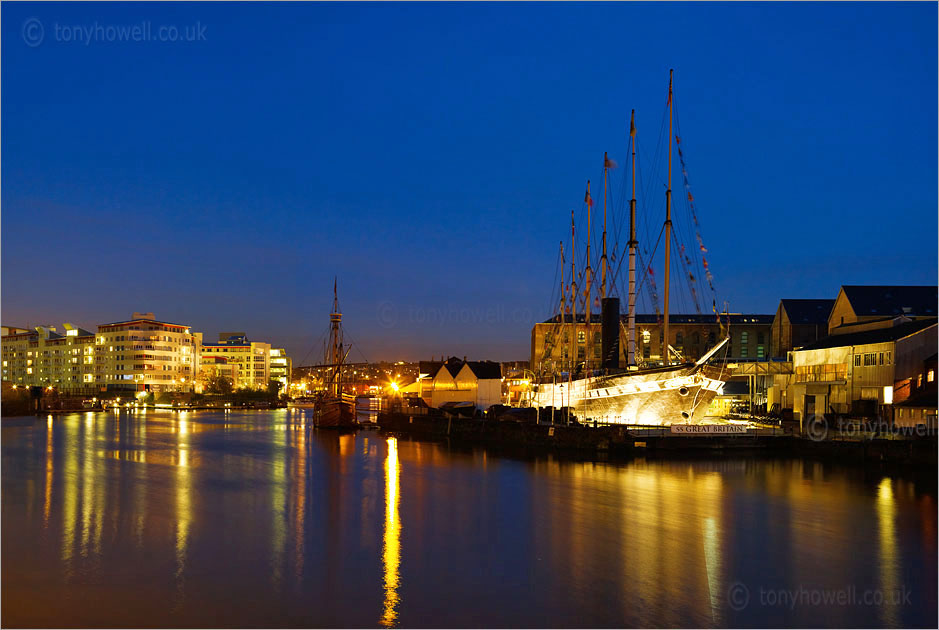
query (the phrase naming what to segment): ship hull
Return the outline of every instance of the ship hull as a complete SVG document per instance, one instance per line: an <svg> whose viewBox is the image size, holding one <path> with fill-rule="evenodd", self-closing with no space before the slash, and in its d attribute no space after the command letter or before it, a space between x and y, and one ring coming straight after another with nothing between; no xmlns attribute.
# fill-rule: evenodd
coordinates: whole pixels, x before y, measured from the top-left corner
<svg viewBox="0 0 939 630"><path fill-rule="evenodd" d="M327 398L317 405L316 412L316 426L323 428L351 428L355 426L355 421L354 398L343 396L340 398Z"/></svg>
<svg viewBox="0 0 939 630"><path fill-rule="evenodd" d="M533 404L540 407L569 407L571 414L580 421L595 421L616 424L645 425L663 425L696 423L702 420L710 403L722 390L727 373L719 367L692 364L589 378L578 378L569 383L539 383Z"/></svg>

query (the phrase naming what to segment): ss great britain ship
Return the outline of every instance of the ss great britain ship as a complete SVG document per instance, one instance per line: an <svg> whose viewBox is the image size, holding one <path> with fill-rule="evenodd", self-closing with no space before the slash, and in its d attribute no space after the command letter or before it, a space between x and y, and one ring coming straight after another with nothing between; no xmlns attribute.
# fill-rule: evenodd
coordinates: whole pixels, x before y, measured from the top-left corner
<svg viewBox="0 0 939 630"><path fill-rule="evenodd" d="M579 419L618 424L641 425L665 425L700 422L713 398L720 393L729 375L721 362L712 363L729 340L727 335L695 362L688 362L669 345L670 254L672 235L672 201L671 197L672 141L679 141L673 134L673 107L672 74L670 70L668 98L668 177L664 231L664 350L661 366L638 365L636 349L636 268L637 256L636 219L636 141L635 110L631 114L630 131L632 195L629 206L627 344L625 366L621 366L620 331L623 326L620 314L619 298L608 296L608 274L606 216L607 179L611 161L604 155L604 191L600 297L601 357L598 368L592 370L586 362L591 358L589 352L582 358L575 355L578 332L591 340L592 306L592 270L590 265L591 205L589 180L585 198L588 225L586 268L583 273L585 314L579 321L576 308L578 299L575 258L572 251L570 293L570 309L566 304L563 249L561 244L561 296L557 332L566 328L568 350L566 372L539 375L534 388L533 405L538 407L567 408L567 412ZM576 244L572 211L571 233L572 247ZM714 309L716 320L720 322L715 300Z"/></svg>
<svg viewBox="0 0 939 630"><path fill-rule="evenodd" d="M314 403L314 421L317 427L342 429L355 427L355 397L342 392L342 367L347 353L344 349L343 335L341 322L342 314L339 309L337 287L334 280L334 302L330 318L329 336L325 351L324 366L328 368L325 393Z"/></svg>

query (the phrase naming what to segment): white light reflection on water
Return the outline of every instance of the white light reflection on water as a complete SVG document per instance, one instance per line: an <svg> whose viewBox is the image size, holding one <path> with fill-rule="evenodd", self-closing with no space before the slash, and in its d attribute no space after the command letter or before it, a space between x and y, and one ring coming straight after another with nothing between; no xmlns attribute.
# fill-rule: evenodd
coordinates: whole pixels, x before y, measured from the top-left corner
<svg viewBox="0 0 939 630"><path fill-rule="evenodd" d="M390 437L386 440L388 451L385 466L385 515L382 556L384 569L384 603L380 625L384 627L393 627L397 623L400 603L398 590L400 577L399 572L401 549L400 545L401 527L399 516L399 487L400 471L396 438Z"/></svg>

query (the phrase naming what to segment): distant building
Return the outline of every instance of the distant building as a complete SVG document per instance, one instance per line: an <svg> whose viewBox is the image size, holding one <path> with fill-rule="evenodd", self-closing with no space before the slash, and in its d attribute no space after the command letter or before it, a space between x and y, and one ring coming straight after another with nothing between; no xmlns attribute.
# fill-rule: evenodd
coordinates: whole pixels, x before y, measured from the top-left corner
<svg viewBox="0 0 939 630"><path fill-rule="evenodd" d="M281 348L275 349L270 349L270 379L282 383L281 392L287 393L290 383L290 379L292 372L292 361L287 355L286 350Z"/></svg>
<svg viewBox="0 0 939 630"><path fill-rule="evenodd" d="M502 403L502 375L500 363L488 361L468 361L452 357L443 362L420 362L418 385L418 395L431 407L438 407L449 402L471 402L478 408L484 410L491 406Z"/></svg>
<svg viewBox="0 0 939 630"><path fill-rule="evenodd" d="M238 364L234 362L229 362L228 357L217 355L206 355L201 358L201 371L199 383L199 389L204 392L207 384L211 379L218 377L223 377L229 379L235 388L239 382L239 371Z"/></svg>
<svg viewBox="0 0 939 630"><path fill-rule="evenodd" d="M201 343L201 333L193 333L188 326L155 320L153 313L134 313L131 320L99 325L96 334L66 323L61 333L53 326L39 326L34 331L4 336L2 340L3 379L17 385L51 386L63 392L78 394L113 393L144 391L192 391L199 369L198 348Z"/></svg>
<svg viewBox="0 0 939 630"><path fill-rule="evenodd" d="M891 418L895 389L922 371L923 362L937 351L937 319L911 320L901 316L894 319L855 323L842 327L834 334L792 352L793 375L776 376L773 399L778 401L783 408L792 408L795 419L803 421L813 414L847 414L872 417L878 415Z"/></svg>
<svg viewBox="0 0 939 630"><path fill-rule="evenodd" d="M542 323L535 324L532 330L530 366L534 374L567 371L572 355L576 363L588 363L589 368L599 366L601 359L601 328L599 315L595 313L589 326L581 314L575 327L569 314L562 323L558 315ZM672 314L669 319L670 345L686 359L692 361L701 357L722 338L721 327L714 314ZM731 342L727 349L728 357L735 359L761 359L769 357L771 329L774 317L766 314L721 314L721 325L730 321ZM664 327L659 316L647 314L636 314L636 354L638 363L651 366L663 364ZM619 366L625 366L627 346L627 315L621 315ZM571 343L573 334L576 342Z"/></svg>
<svg viewBox="0 0 939 630"><path fill-rule="evenodd" d="M774 357L786 357L788 351L817 341L828 335L828 322L835 300L829 299L782 299L780 303L773 321L771 331L770 354Z"/></svg>
<svg viewBox="0 0 939 630"><path fill-rule="evenodd" d="M131 320L99 325L96 337L96 381L104 386L104 391L194 391L195 379L199 372L199 349L202 339L202 333L192 333L189 326L155 320L153 313L134 313Z"/></svg>
<svg viewBox="0 0 939 630"><path fill-rule="evenodd" d="M921 366L912 372L909 377L897 381L894 386L894 400L895 406L894 421L899 426L915 426L921 424L931 429L937 429L937 415L939 415L939 392L937 392L937 354L934 353L923 361Z"/></svg>
<svg viewBox="0 0 939 630"><path fill-rule="evenodd" d="M98 391L95 367L96 346L95 333L64 323L61 334L55 326L37 326L32 332L19 329L2 337L2 370L3 380L17 386L34 386L53 387L61 391L92 394Z"/></svg>
<svg viewBox="0 0 939 630"><path fill-rule="evenodd" d="M900 315L913 319L937 317L937 301L939 301L939 288L935 286L842 286L831 311L828 323L829 335L840 326L879 320L888 320Z"/></svg>
<svg viewBox="0 0 939 630"><path fill-rule="evenodd" d="M2 326L0 329L2 329L2 336L6 336L14 334L23 333L28 333L32 331L27 328L16 327L12 326Z"/></svg>
<svg viewBox="0 0 939 630"><path fill-rule="evenodd" d="M226 358L228 364L237 366L238 377L234 384L234 388L266 389L271 378L271 370L270 357L271 349L268 343L250 341L245 332L227 332L219 334L219 342L203 343L202 354L203 359L220 356Z"/></svg>

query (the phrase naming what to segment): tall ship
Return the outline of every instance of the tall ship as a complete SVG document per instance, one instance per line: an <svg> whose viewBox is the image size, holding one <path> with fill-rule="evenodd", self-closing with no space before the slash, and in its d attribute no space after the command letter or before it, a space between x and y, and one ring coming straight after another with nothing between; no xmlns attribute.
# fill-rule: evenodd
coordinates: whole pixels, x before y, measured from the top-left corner
<svg viewBox="0 0 939 630"><path fill-rule="evenodd" d="M565 345L564 359L566 370L536 375L531 404L541 408L560 409L578 420L631 425L665 425L701 422L713 398L719 394L730 375L719 355L730 339L722 325L723 337L694 362L688 361L669 344L670 286L672 229L672 145L679 142L678 136L673 136L673 71L670 71L668 95L668 166L664 226L664 278L663 349L661 365L641 365L637 353L636 316L637 281L636 184L636 130L634 109L630 119L631 179L632 194L629 204L628 279L625 367L621 362L620 335L623 327L619 298L608 294L615 284L610 282L607 252L607 181L612 162L604 155L604 189L601 281L599 285L601 358L591 369L589 356L575 356L577 334L590 338L593 321L593 271L591 267L591 200L589 180L585 197L587 211L587 232L586 267L583 271L585 312L579 320L577 312L578 300L574 212L571 216L572 257L569 287L565 288L563 242L561 246L561 295L557 322L564 335L555 343ZM719 325L720 320L715 301L713 310Z"/></svg>
<svg viewBox="0 0 939 630"><path fill-rule="evenodd" d="M353 428L355 424L355 397L342 392L342 367L348 352L344 349L342 325L342 314L339 308L338 299L337 283L334 279L334 302L330 317L329 335L324 354L324 365L328 370L323 394L314 404L314 421L316 426L326 428Z"/></svg>

